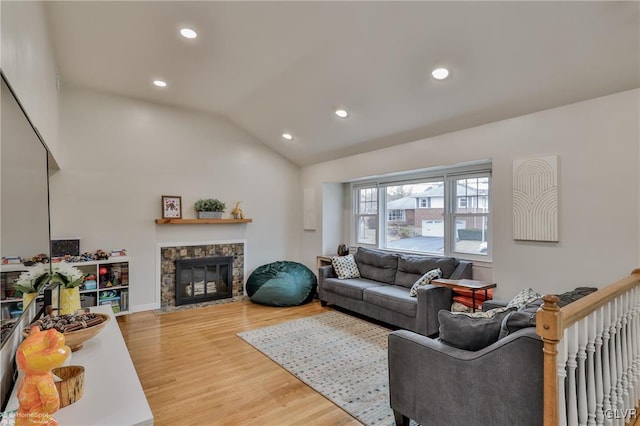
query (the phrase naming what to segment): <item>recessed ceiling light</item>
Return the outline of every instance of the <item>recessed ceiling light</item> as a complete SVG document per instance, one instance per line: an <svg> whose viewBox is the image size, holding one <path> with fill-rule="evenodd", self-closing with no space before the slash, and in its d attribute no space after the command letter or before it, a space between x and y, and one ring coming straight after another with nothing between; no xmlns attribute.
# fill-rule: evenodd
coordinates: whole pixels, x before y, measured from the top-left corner
<svg viewBox="0 0 640 426"><path fill-rule="evenodd" d="M161 80L154 80L153 83L155 86L160 87L166 87L167 85L167 83L165 81Z"/></svg>
<svg viewBox="0 0 640 426"><path fill-rule="evenodd" d="M283 133L282 136L283 139L288 140L293 140L293 136L289 133Z"/></svg>
<svg viewBox="0 0 640 426"><path fill-rule="evenodd" d="M449 75L449 70L445 68L437 68L432 71L432 76L436 79L441 80L446 79Z"/></svg>
<svg viewBox="0 0 640 426"><path fill-rule="evenodd" d="M349 114L347 110L343 108L340 108L335 110L335 115L341 118L345 118L348 117Z"/></svg>
<svg viewBox="0 0 640 426"><path fill-rule="evenodd" d="M197 32L192 29L188 28L184 28L180 30L180 34L184 37L190 39L195 39L197 36Z"/></svg>

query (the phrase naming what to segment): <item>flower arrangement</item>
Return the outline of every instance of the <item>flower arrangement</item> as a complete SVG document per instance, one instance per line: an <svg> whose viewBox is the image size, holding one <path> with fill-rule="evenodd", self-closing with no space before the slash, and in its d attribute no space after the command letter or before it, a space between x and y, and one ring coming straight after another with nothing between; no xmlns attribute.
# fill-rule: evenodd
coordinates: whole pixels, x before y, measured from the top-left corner
<svg viewBox="0 0 640 426"><path fill-rule="evenodd" d="M37 264L21 274L15 284L15 288L23 293L33 293L38 292L40 288L48 282L59 283L62 288L74 288L80 286L84 280L84 273L77 268L67 263L62 262L51 264Z"/></svg>
<svg viewBox="0 0 640 426"><path fill-rule="evenodd" d="M15 289L25 294L32 293L37 293L40 287L48 282L50 270L49 272L50 265L48 264L37 263L26 271L22 272L14 285Z"/></svg>

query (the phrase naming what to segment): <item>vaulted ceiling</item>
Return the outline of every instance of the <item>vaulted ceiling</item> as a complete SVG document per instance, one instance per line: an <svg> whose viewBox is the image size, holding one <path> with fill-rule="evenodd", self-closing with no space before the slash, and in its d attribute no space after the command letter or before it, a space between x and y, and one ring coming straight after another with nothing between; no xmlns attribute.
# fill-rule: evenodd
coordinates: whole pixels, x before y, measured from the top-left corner
<svg viewBox="0 0 640 426"><path fill-rule="evenodd" d="M306 165L415 140L625 90L640 87L640 2L554 2L540 1L488 2L304 1L292 2L196 1L50 1L46 3L57 64L62 84L91 88L223 116L298 165ZM449 68L450 77L439 82L431 76L432 69L442 66ZM185 26L198 31L197 39L185 39L177 32ZM351 113L347 119L337 118L332 111L343 106ZM162 89L151 85L154 79L164 79L169 85ZM293 134L291 142L281 138L284 131Z"/></svg>

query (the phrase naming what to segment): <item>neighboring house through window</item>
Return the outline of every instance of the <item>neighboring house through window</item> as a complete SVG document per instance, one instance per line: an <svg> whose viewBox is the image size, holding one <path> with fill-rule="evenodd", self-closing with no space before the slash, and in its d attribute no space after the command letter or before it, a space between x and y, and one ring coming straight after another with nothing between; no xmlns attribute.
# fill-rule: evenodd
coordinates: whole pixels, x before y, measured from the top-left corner
<svg viewBox="0 0 640 426"><path fill-rule="evenodd" d="M440 254L448 256L490 258L490 204L491 164L485 163L476 167L457 167L429 173L407 175L405 179L396 175L388 180L380 179L353 184L354 242L358 245L367 245L379 248Z"/></svg>

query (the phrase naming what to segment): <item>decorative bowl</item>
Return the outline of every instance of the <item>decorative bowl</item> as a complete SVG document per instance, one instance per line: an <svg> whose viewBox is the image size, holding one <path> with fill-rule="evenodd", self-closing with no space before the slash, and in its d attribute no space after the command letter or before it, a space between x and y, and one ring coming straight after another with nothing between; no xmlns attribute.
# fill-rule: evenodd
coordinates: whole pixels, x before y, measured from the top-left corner
<svg viewBox="0 0 640 426"><path fill-rule="evenodd" d="M75 352L81 348L85 342L94 337L104 328L109 321L111 317L107 314L95 313L95 315L100 317L104 320L102 322L93 326L73 331L62 332L65 337L65 344L70 347L71 350ZM28 332L23 331L23 336L28 337Z"/></svg>
<svg viewBox="0 0 640 426"><path fill-rule="evenodd" d="M87 328L81 329L75 331L65 332L63 334L65 337L65 344L70 347L71 351L77 351L82 347L83 343L96 336L106 325L109 321L111 317L107 314L95 314L103 318L102 322L96 325Z"/></svg>

